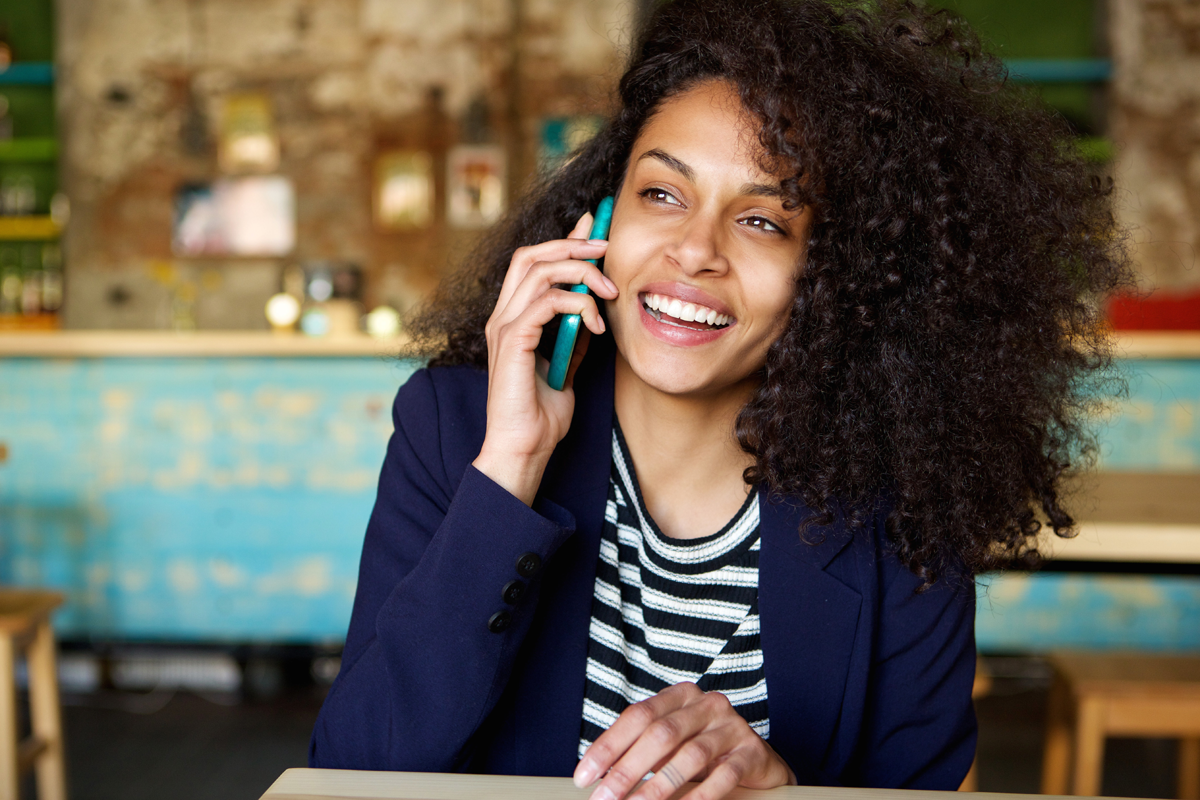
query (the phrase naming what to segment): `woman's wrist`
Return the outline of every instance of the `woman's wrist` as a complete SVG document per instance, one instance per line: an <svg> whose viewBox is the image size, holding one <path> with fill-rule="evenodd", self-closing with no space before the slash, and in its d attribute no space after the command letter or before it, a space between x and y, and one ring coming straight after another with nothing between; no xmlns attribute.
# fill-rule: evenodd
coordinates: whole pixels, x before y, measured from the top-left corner
<svg viewBox="0 0 1200 800"><path fill-rule="evenodd" d="M486 444L472 464L475 468L528 506L532 506L542 479L549 456L517 456L510 453L498 453L489 449Z"/></svg>

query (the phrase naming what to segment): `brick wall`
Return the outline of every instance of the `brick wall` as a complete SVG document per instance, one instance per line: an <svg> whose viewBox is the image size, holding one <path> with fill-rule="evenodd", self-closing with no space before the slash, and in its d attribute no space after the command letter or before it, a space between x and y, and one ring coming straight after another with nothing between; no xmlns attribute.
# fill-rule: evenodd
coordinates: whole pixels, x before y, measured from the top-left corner
<svg viewBox="0 0 1200 800"><path fill-rule="evenodd" d="M1200 270L1195 262L1200 245L1200 5L1193 0L1110 0L1110 25L1115 74L1112 89L1111 131L1118 148L1116 171L1118 200L1124 222L1130 226L1144 287L1178 291L1200 289Z"/></svg>
<svg viewBox="0 0 1200 800"><path fill-rule="evenodd" d="M368 302L407 302L429 289L444 269L474 243L476 233L448 228L444 219L444 168L447 149L462 139L464 122L473 103L475 128L507 151L512 197L535 170L539 125L545 115L604 112L608 106L637 4L626 0L110 0L59 0L57 62L63 182L74 207L68 234L68 297L65 320L68 327L168 327L174 302L193 302L198 327L265 328L262 310L284 264L322 258L361 264L368 273ZM281 149L280 172L294 181L299 235L294 256L286 260L173 259L170 238L174 191L181 184L216 178L215 123L225 96L248 90L271 98ZM375 152L389 147L418 147L432 152L437 186L434 224L416 233L381 233L371 224L371 178Z"/></svg>

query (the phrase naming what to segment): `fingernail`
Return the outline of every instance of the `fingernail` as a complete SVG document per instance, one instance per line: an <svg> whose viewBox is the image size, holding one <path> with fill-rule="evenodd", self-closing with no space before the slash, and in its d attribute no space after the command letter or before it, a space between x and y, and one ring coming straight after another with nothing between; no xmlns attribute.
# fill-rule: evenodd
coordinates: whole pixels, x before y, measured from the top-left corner
<svg viewBox="0 0 1200 800"><path fill-rule="evenodd" d="M616 797L612 790L602 784L592 793L589 800L616 800Z"/></svg>
<svg viewBox="0 0 1200 800"><path fill-rule="evenodd" d="M606 276L602 276L604 279L605 284L608 289L613 292L617 292L618 291L617 287L613 281Z"/></svg>
<svg viewBox="0 0 1200 800"><path fill-rule="evenodd" d="M594 245L607 245L608 241L604 239L589 239L587 243Z"/></svg>
<svg viewBox="0 0 1200 800"><path fill-rule="evenodd" d="M577 768L574 777L574 782L577 787L583 788L594 782L598 776L599 771L595 763L592 760L584 759Z"/></svg>

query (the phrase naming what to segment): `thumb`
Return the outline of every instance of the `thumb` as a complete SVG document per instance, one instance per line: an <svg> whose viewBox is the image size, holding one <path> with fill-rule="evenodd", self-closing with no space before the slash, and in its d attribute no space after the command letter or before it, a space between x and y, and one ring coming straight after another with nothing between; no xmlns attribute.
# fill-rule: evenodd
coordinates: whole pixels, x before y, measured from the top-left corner
<svg viewBox="0 0 1200 800"><path fill-rule="evenodd" d="M589 212L585 212L576 224L573 230L569 233L567 238L576 239L586 239L591 228L593 220L593 215Z"/></svg>

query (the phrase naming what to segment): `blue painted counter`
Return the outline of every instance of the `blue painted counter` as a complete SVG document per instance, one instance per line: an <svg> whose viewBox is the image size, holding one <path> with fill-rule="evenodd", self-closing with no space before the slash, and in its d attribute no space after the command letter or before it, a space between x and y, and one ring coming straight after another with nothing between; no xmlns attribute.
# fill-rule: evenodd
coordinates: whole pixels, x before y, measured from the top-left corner
<svg viewBox="0 0 1200 800"><path fill-rule="evenodd" d="M358 556L391 426L391 401L416 364L375 358L288 358L117 358L0 360L0 440L8 445L9 461L0 467L0 582L61 587L69 593L69 604L55 621L63 637L206 640L335 641L344 636L355 585Z"/></svg>
<svg viewBox="0 0 1200 800"><path fill-rule="evenodd" d="M1014 573L981 578L977 619L977 640L984 651L1042 651L1056 648L1153 650L1157 651L1200 650L1200 577L1185 575L1141 575L1057 573L1026 574ZM1123 363L1130 393L1099 426L1102 441L1100 469L1155 472L1200 470L1200 359L1132 359Z"/></svg>
<svg viewBox="0 0 1200 800"><path fill-rule="evenodd" d="M68 606L56 619L61 636L73 638L336 643L345 635L360 547L391 425L390 406L397 389L416 367L414 362L365 357L88 358L0 358L0 441L8 445L9 460L0 466L0 582L61 587L70 597ZM984 650L1040 650L1062 646L1200 650L1200 577L1057 574L989 576L981 587L977 639ZM1127 360L1131 392L1104 428L1103 466L1111 469L1200 470L1200 359Z"/></svg>

